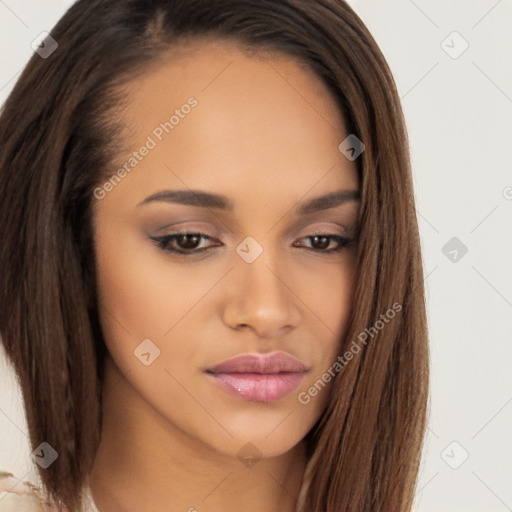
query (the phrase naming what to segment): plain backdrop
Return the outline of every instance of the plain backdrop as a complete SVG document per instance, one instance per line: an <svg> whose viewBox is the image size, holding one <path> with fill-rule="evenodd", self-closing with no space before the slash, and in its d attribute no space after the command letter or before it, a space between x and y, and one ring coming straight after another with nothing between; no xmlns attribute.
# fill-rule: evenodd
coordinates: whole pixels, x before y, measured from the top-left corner
<svg viewBox="0 0 512 512"><path fill-rule="evenodd" d="M510 147L512 142L512 29L512 0L361 0L350 2L372 32L392 68L402 101L409 130L418 216L422 242L431 346L432 371L430 421L415 505L415 511L475 511L500 512L512 509L512 378L511 366L512 302L512 184ZM73 2L62 0L0 0L0 103L4 102L32 52L31 43L41 32L49 30ZM10 470L19 477L33 478L25 418L16 381L0 352L0 469Z"/></svg>

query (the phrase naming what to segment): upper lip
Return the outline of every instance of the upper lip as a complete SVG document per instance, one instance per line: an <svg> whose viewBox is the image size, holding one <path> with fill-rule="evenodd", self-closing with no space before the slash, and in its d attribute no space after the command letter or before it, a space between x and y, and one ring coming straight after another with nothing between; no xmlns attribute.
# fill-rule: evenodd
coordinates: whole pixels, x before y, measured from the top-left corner
<svg viewBox="0 0 512 512"><path fill-rule="evenodd" d="M213 373L249 373L272 374L283 372L296 373L309 371L310 368L304 363L293 357L283 352L275 352L270 354L247 354L234 357L226 360L214 366L207 368L206 372Z"/></svg>

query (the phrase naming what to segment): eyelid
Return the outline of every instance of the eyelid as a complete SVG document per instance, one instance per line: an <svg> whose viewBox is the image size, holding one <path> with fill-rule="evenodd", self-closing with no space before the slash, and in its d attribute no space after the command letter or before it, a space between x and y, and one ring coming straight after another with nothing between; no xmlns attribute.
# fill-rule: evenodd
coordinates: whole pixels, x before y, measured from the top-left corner
<svg viewBox="0 0 512 512"><path fill-rule="evenodd" d="M168 225L157 230L153 235L153 237L165 237L192 234L196 234L207 237L212 240L221 241L218 239L222 236L216 228L214 235L209 229L202 227L196 227L188 225L182 228L169 230L186 222L173 225ZM334 235L345 236L350 235L351 229L349 229L343 225L334 222L335 229L332 222L329 226L319 227L313 228L309 227L301 229L292 236L293 239L317 235ZM304 235L300 233L304 231ZM229 233L231 236L232 232Z"/></svg>
<svg viewBox="0 0 512 512"><path fill-rule="evenodd" d="M309 236L320 235L337 235L345 237L350 235L351 230L345 226L337 223L324 223L319 227L317 222L317 227L312 228L309 226L306 228L300 230L297 234L295 238L301 238Z"/></svg>
<svg viewBox="0 0 512 512"><path fill-rule="evenodd" d="M221 236L219 229L212 224L207 224L199 222L185 222L187 221L173 224L167 224L151 232L152 236L164 236L185 234L198 233L196 234L206 235L211 238L217 238Z"/></svg>

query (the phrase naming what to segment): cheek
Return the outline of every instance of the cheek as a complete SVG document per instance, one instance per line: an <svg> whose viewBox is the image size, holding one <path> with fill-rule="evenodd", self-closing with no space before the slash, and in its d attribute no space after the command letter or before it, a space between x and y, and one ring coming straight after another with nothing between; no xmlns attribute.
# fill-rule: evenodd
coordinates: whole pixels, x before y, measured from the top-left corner
<svg viewBox="0 0 512 512"><path fill-rule="evenodd" d="M356 277L354 273L355 263L355 257L353 252L346 251L335 264L330 264L307 269L303 269L302 276L308 276L296 282L303 283L297 290L297 297L306 304L310 312L308 319L311 324L309 327L319 334L317 338L322 344L323 355L327 358L338 352L340 343L345 333L346 326L351 314ZM324 360L330 364L330 359Z"/></svg>
<svg viewBox="0 0 512 512"><path fill-rule="evenodd" d="M339 264L323 266L322 271L308 272L304 271L303 275L313 276L312 279L303 280L303 285L298 295L308 307L310 311L307 317L309 323L308 330L315 333L310 355L312 360L316 361L315 369L301 388L303 393L299 396L299 402L304 409L315 410L315 416L319 416L326 406L328 401L330 388L334 385L336 372L333 366L341 352L347 332L347 325L351 314L356 278L354 273L355 265L355 253L346 251L340 259Z"/></svg>
<svg viewBox="0 0 512 512"><path fill-rule="evenodd" d="M210 279L201 282L202 286L196 286L198 277L194 275L193 270L168 262L150 242L135 234L128 233L121 237L117 237L106 227L102 231L97 233L97 275L99 308L106 329L110 325L116 330L120 328L129 333L134 342L153 337L161 338L179 321L204 294Z"/></svg>
<svg viewBox="0 0 512 512"><path fill-rule="evenodd" d="M205 312L205 296L223 273L210 267L206 268L172 262L164 254L141 235L122 229L103 221L96 233L96 253L98 304L101 325L106 345L111 356L123 373L130 372L135 387L148 397L158 400L154 390L171 389L179 396L183 393L164 370L179 375L186 369L199 367L201 360L201 351L193 344L193 339L198 330L211 316L211 309ZM153 353L159 355L147 368L137 356L149 352L152 359ZM182 405L185 410L188 405L186 395Z"/></svg>
<svg viewBox="0 0 512 512"><path fill-rule="evenodd" d="M186 417L193 404L189 397L170 375L178 374L177 370L187 369L195 366L193 347L183 342L193 329L188 314L210 285L206 282L194 287L190 270L184 270L182 266L173 265L148 241L139 239L137 234L126 232L120 236L116 236L121 230L104 222L96 233L96 249L97 281L99 315L105 343L115 364L145 400L163 411L165 415L171 414L166 409L169 395L173 397L172 403L179 404L180 416ZM143 356L149 352L149 365L145 365ZM182 377L178 375L178 381L183 381Z"/></svg>
<svg viewBox="0 0 512 512"><path fill-rule="evenodd" d="M118 251L114 254L105 250L99 251L97 260L98 300L100 313L104 330L116 332L120 330L134 342L140 339L150 338L161 331L162 327L157 320L161 317L162 304L154 288L153 278L147 270L137 262L138 258L135 252L133 257L128 258ZM118 338L107 335L112 333L105 332L106 340Z"/></svg>

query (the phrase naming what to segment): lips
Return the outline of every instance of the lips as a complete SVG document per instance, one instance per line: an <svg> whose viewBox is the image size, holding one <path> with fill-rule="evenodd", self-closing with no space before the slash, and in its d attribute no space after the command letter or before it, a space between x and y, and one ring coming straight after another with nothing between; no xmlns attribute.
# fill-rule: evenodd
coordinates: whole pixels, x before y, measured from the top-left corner
<svg viewBox="0 0 512 512"><path fill-rule="evenodd" d="M248 401L261 402L273 402L284 397L296 388L310 369L306 364L281 351L266 355L254 354L244 355L229 359L207 369L206 374L216 384L226 391Z"/></svg>
<svg viewBox="0 0 512 512"><path fill-rule="evenodd" d="M294 372L298 373L310 370L305 364L289 355L282 352L277 352L267 355L249 354L235 357L222 362L206 370L213 373L248 373L273 374L283 372Z"/></svg>

